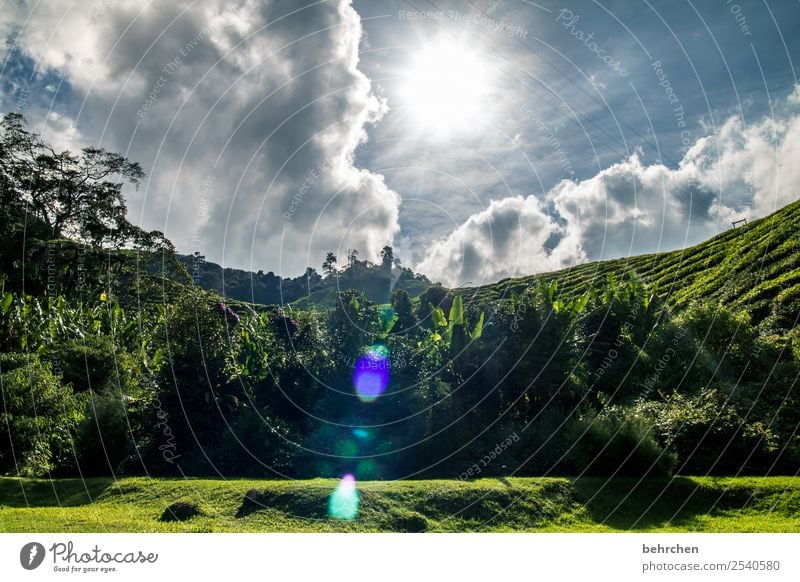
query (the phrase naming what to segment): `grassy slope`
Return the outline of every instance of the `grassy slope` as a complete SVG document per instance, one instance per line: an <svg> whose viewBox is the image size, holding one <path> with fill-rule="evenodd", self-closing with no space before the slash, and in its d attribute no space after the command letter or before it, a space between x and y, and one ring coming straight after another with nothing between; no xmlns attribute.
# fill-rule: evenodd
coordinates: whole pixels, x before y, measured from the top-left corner
<svg viewBox="0 0 800 582"><path fill-rule="evenodd" d="M334 280L326 280L321 288L316 289L308 295L293 302L294 307L300 309L322 309L331 308L336 305L339 292L351 287L365 291L365 286L357 283L352 285ZM403 289L413 298L418 296L433 284L429 280L401 279L391 291ZM372 301L380 304L384 301L379 299L376 294L367 290L366 297Z"/></svg>
<svg viewBox="0 0 800 582"><path fill-rule="evenodd" d="M670 305L679 308L695 298L722 302L734 308L744 308L752 315L755 323L760 323L776 311L794 315L800 310L800 200L766 217L739 228L729 230L703 243L681 250L585 264L554 272L503 281L474 289L477 297L495 300L520 292L536 280L557 281L561 292L568 296L578 295L591 286L602 283L610 273L620 277L633 270L648 282L656 284Z"/></svg>
<svg viewBox="0 0 800 582"><path fill-rule="evenodd" d="M358 484L361 500L359 518L349 522L327 518L327 498L336 485L336 480L282 481L217 480L201 479L184 480L128 478L115 482L109 479L63 479L54 481L10 478L0 478L0 532L41 531L45 532L264 531L316 532L339 531L491 531L671 531L790 532L800 532L800 477L747 478L680 478L639 482L629 479L510 478L505 480L368 482ZM205 514L181 523L165 523L158 520L165 508L176 501L193 501L200 505ZM257 487L262 507L253 508L243 504L245 492Z"/></svg>

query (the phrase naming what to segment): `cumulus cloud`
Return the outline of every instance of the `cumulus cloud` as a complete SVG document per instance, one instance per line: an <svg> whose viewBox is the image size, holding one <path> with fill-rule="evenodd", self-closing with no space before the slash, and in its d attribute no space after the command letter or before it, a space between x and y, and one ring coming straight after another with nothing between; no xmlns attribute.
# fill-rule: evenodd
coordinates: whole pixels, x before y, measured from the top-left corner
<svg viewBox="0 0 800 582"><path fill-rule="evenodd" d="M677 249L701 241L730 226L733 219L762 217L797 199L800 188L800 165L792 162L800 156L800 116L785 113L779 117L767 118L746 127L739 117L730 117L714 134L701 138L688 150L676 168L643 162L640 151L585 180L562 180L546 196L553 213L549 216L534 196L516 196L493 201L487 209L475 214L448 236L438 239L417 267L451 285L499 279L506 276L548 271L578 262Z"/></svg>
<svg viewBox="0 0 800 582"><path fill-rule="evenodd" d="M380 119L386 106L373 92L370 81L358 70L358 48L362 33L360 19L347 0L300 5L286 0L140 2L136 0L96 0L92 3L20 3L15 15L0 22L0 29L34 65L40 76L54 71L65 80L55 99L61 112L56 129L76 147L91 142L123 153L142 164L149 178L139 192L129 192L129 218L149 228L163 229L182 251L203 250L209 259L239 266L269 269L293 275L321 262L325 251L352 247L372 256L397 233L399 197L385 185L383 177L354 166L354 151L368 139L364 128ZM26 113L35 118L49 107L32 104Z"/></svg>
<svg viewBox="0 0 800 582"><path fill-rule="evenodd" d="M487 208L473 215L452 233L434 242L429 253L416 268L452 286L469 283L475 285L513 276L518 276L540 271L554 270L583 259L582 251L574 245L574 241L563 240L565 232L535 197L514 196L491 202ZM561 241L553 245L551 241Z"/></svg>

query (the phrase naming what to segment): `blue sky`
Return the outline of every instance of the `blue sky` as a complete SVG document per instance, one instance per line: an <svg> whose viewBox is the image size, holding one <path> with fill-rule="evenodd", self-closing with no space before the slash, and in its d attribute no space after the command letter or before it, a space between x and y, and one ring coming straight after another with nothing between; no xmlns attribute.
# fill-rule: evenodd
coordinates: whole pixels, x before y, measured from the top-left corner
<svg viewBox="0 0 800 582"><path fill-rule="evenodd" d="M0 84L3 111L18 110L60 148L95 144L124 153L142 164L150 177L142 189L128 193L131 220L165 231L183 252L199 250L222 264L294 275L320 263L326 251L358 248L368 258L389 242L406 263L447 284L480 283L598 259L680 248L730 227L731 219L762 216L797 198L800 171L791 165L800 150L800 98L794 64L800 57L798 2L637 2L421 1L225 2L214 0L170 2L168 6L124 0L98 0L77 6L14 1L0 18L0 33L6 38Z"/></svg>

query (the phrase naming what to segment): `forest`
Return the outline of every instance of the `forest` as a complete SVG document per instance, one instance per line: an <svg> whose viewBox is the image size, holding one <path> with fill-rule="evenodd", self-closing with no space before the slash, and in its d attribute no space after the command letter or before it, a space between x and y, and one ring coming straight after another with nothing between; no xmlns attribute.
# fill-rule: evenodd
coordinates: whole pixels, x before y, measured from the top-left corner
<svg viewBox="0 0 800 582"><path fill-rule="evenodd" d="M358 480L560 475L657 476L680 475L795 475L800 464L799 338L797 330L799 204L687 252L584 266L582 270L503 281L491 287L448 289L402 268L405 285L393 285L391 246L372 262L350 258L341 269L329 255L321 275L311 268L293 283L291 301L276 301L273 286L263 303L197 281L190 258L180 257L162 232L144 230L128 222L124 191L144 180L140 165L99 148L59 153L26 128L23 117L9 113L0 124L0 214L2 218L0 328L0 474L25 477L162 475L284 477L298 478L356 476ZM739 270L723 266L742 257L741 240L771 259L752 280L753 260ZM693 265L692 273L674 279L682 266L674 257ZM325 301L303 301L314 289Z"/></svg>

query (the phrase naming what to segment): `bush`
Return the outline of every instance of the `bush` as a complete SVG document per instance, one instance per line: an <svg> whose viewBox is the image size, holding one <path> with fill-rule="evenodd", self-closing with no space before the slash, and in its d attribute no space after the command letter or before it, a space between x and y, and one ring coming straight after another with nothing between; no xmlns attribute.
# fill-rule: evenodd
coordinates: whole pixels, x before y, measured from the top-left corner
<svg viewBox="0 0 800 582"><path fill-rule="evenodd" d="M202 514L202 512L198 505L192 502L180 501L169 505L164 511L160 519L163 522L187 521L191 518Z"/></svg>
<svg viewBox="0 0 800 582"><path fill-rule="evenodd" d="M428 520L422 515L414 511L402 510L396 510L389 513L388 527L391 531L398 532L418 533L425 532L428 528Z"/></svg>
<svg viewBox="0 0 800 582"><path fill-rule="evenodd" d="M86 406L85 418L78 428L76 442L76 449L78 464L83 475L90 476L113 474L120 472L119 466L133 451L133 443L130 434L125 398L121 393L92 393L88 395Z"/></svg>
<svg viewBox="0 0 800 582"><path fill-rule="evenodd" d="M677 472L685 474L737 474L744 469L753 470L760 463L765 468L769 467L774 456L773 452L776 448L776 435L761 422L746 419L739 414L734 406L716 390L708 389L695 396L674 394L664 403L650 403L647 407L655 413L658 432L661 440L671 450L677 454L680 462Z"/></svg>
<svg viewBox="0 0 800 582"><path fill-rule="evenodd" d="M75 392L82 392L90 390L99 390L103 388L117 376L116 350L114 342L111 337L103 335L88 335L83 338L58 342L47 349L47 355L60 370L64 384L71 384Z"/></svg>
<svg viewBox="0 0 800 582"><path fill-rule="evenodd" d="M53 471L70 466L73 462L72 437L83 416L83 399L73 394L71 387L62 385L58 377L52 374L50 365L42 363L36 356L28 356L28 362L0 375L0 389L2 393L2 407L0 417L0 473L32 477L45 475Z"/></svg>
<svg viewBox="0 0 800 582"><path fill-rule="evenodd" d="M675 454L664 450L656 440L656 432L654 423L634 409L611 406L599 413L586 415L570 421L567 431L572 447L565 457L566 470L572 474L629 476L633 477L670 475L674 469L677 459Z"/></svg>

